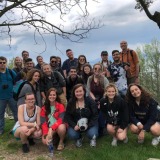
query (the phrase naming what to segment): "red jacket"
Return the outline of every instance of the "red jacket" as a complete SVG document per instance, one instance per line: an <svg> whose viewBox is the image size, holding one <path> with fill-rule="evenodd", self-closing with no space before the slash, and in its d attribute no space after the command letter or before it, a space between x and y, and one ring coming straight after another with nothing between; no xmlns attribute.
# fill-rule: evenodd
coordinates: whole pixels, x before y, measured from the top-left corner
<svg viewBox="0 0 160 160"><path fill-rule="evenodd" d="M57 102L56 101L55 106L56 110L55 111L52 115L57 121L51 126L52 130L56 130L59 126L60 125L63 123L63 119L65 111L65 106L64 108L63 104L61 104ZM48 123L48 116L46 116L46 110L44 105L41 110L40 117L41 115L41 121L42 133L43 135L47 135L48 133L48 128L49 130Z"/></svg>

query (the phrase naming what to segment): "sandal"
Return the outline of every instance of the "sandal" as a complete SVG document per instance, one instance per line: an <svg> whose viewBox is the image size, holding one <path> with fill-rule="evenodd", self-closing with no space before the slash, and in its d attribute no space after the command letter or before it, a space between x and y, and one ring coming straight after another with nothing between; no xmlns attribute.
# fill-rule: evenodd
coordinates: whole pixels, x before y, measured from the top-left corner
<svg viewBox="0 0 160 160"><path fill-rule="evenodd" d="M64 148L64 144L62 143L58 145L57 149L58 151L62 151Z"/></svg>

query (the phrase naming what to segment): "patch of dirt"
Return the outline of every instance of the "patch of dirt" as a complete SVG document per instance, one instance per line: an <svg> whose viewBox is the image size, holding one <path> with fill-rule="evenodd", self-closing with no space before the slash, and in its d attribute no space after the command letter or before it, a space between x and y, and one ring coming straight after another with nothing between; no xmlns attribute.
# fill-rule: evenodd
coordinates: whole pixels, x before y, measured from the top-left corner
<svg viewBox="0 0 160 160"><path fill-rule="evenodd" d="M51 158L47 155L49 154L47 146L43 145L41 141L42 140L35 140L36 144L34 146L30 146L30 152L28 153L23 153L21 148L17 150L17 153L11 153L6 151L8 150L1 150L0 153L0 160L66 160L63 158L58 158L61 157L61 152L55 151L54 152L54 158ZM20 141L19 143L21 143Z"/></svg>

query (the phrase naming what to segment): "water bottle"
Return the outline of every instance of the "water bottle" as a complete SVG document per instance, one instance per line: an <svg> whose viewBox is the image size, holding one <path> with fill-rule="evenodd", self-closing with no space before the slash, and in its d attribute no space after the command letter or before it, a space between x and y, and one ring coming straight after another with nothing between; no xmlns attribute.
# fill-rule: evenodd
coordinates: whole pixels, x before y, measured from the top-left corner
<svg viewBox="0 0 160 160"><path fill-rule="evenodd" d="M54 147L51 139L48 143L49 155L51 157L53 157L54 153Z"/></svg>

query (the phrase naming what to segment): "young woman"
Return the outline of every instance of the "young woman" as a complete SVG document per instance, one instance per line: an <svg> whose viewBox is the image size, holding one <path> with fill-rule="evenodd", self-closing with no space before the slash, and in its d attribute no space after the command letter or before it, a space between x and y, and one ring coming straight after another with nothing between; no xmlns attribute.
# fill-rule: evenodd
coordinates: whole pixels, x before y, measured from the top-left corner
<svg viewBox="0 0 160 160"><path fill-rule="evenodd" d="M98 136L98 114L96 104L90 97L86 97L86 91L83 85L82 84L78 84L74 86L72 92L72 97L69 102L67 106L65 117L65 121L67 122L69 126L68 131L68 136L72 139L76 140L76 145L77 147L81 147L82 145L82 139L81 132L86 132L88 137L90 140L90 146L95 147L96 145L96 139ZM81 123L82 121L82 125Z"/></svg>
<svg viewBox="0 0 160 160"><path fill-rule="evenodd" d="M35 103L35 98L33 93L26 93L25 98L25 104L19 106L18 109L18 120L12 130L13 135L17 138L19 139L20 137L22 144L22 149L24 153L25 153L29 152L29 148L28 143L29 141L29 145L34 145L35 143L33 140L33 138L40 138L42 134L40 127L40 107L36 106Z"/></svg>
<svg viewBox="0 0 160 160"><path fill-rule="evenodd" d="M100 102L100 99L103 97L105 88L108 84L109 83L108 79L104 76L102 74L102 65L99 63L98 63L93 66L93 75L89 77L87 83L87 87L89 94L95 101L97 105L97 106L99 110L100 104L99 106ZM103 136L103 130L105 126L104 127L104 122L103 118L101 114L101 112L99 112L99 120L98 118L99 124L99 136Z"/></svg>
<svg viewBox="0 0 160 160"><path fill-rule="evenodd" d="M117 140L120 140L125 142L126 143L128 142L127 133L127 126L129 122L129 114L127 105L123 99L119 96L118 95L118 91L117 87L113 84L110 83L106 88L105 90L104 99L103 97L100 101L100 109L106 121L106 127L108 132L113 138L113 140L111 144L113 146L117 146Z"/></svg>
<svg viewBox="0 0 160 160"><path fill-rule="evenodd" d="M160 139L158 136L160 135L160 125L156 118L157 118L157 112L158 112L157 108L158 104L144 88L137 84L130 84L127 91L126 100L127 100L130 111L130 120L131 124L130 127L131 132L138 135L138 143L144 143L145 133L150 131L155 137L152 141L152 145L154 145L154 146L158 144Z"/></svg>
<svg viewBox="0 0 160 160"><path fill-rule="evenodd" d="M78 75L82 75L83 70L83 66L86 62L87 64L87 61L85 55L79 55L78 60L77 73Z"/></svg>
<svg viewBox="0 0 160 160"><path fill-rule="evenodd" d="M57 133L60 139L59 142L57 149L58 150L60 151L64 149L64 140L66 133L66 126L63 122L63 118L65 113L65 109L63 104L59 103L59 99L57 95L57 92L55 88L52 88L48 90L46 97L45 105L42 107L41 114L41 120L42 134L43 134L42 138L42 142L47 145L49 144L49 142L53 140L53 136Z"/></svg>
<svg viewBox="0 0 160 160"><path fill-rule="evenodd" d="M36 99L35 104L38 105L40 108L42 105L42 100L40 92L40 87L39 83L38 83L41 77L42 77L41 72L41 71L37 69L34 69L30 70L27 74L27 83L26 81L22 88L19 94L17 104L18 106L22 104L24 104L25 100L25 94L29 92L33 92L35 96L35 101Z"/></svg>
<svg viewBox="0 0 160 160"><path fill-rule="evenodd" d="M23 67L23 62L21 58L20 57L16 57L14 60L14 65L13 70L17 73L21 71Z"/></svg>
<svg viewBox="0 0 160 160"><path fill-rule="evenodd" d="M86 84L87 86L87 83L89 76L93 75L92 68L90 64L89 63L85 63L83 66L82 75L81 75L85 86Z"/></svg>

